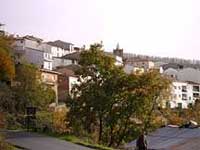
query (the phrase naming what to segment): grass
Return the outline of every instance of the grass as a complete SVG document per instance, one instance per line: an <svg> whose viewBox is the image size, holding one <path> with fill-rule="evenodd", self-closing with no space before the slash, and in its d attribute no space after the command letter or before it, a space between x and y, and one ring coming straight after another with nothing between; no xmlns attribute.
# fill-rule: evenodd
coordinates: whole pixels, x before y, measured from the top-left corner
<svg viewBox="0 0 200 150"><path fill-rule="evenodd" d="M86 140L86 139L84 140L73 135L68 134L62 135L57 134L53 133L47 133L48 136L50 136L63 140L74 143L75 144L76 144L90 148L98 150L114 150L113 148L102 146L104 145L94 144L93 144Z"/></svg>
<svg viewBox="0 0 200 150"><path fill-rule="evenodd" d="M59 139L65 140L79 145L95 149L102 150L114 150L112 148L106 147L102 145L96 144L92 144L77 137L72 135L62 135L64 136L60 136Z"/></svg>

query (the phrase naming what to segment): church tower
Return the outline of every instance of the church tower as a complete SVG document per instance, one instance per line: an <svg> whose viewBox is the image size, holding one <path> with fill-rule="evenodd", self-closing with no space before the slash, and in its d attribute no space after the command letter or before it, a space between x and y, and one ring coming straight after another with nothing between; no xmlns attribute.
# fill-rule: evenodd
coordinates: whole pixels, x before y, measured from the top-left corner
<svg viewBox="0 0 200 150"><path fill-rule="evenodd" d="M117 43L116 49L113 50L113 54L116 56L122 57L123 59L123 49L120 49L119 43Z"/></svg>

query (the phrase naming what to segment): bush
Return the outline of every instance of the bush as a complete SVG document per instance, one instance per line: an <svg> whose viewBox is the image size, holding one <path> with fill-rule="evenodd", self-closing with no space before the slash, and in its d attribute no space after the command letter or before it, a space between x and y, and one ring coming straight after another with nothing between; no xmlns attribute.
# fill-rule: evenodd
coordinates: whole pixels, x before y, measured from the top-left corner
<svg viewBox="0 0 200 150"><path fill-rule="evenodd" d="M12 114L7 113L6 115L5 113L5 127L8 129L14 130L18 129L22 129L24 125L24 116L19 116L21 115L17 116L16 116Z"/></svg>
<svg viewBox="0 0 200 150"><path fill-rule="evenodd" d="M36 124L37 128L41 130L43 132L52 132L53 128L53 114L52 112L42 111L41 112L37 112L36 117L37 119Z"/></svg>
<svg viewBox="0 0 200 150"><path fill-rule="evenodd" d="M0 135L0 150L14 150L14 148L10 145L4 141L4 139L2 135Z"/></svg>
<svg viewBox="0 0 200 150"><path fill-rule="evenodd" d="M69 133L70 131L69 127L68 129L68 124L69 124L66 119L66 115L68 111L67 110L66 108L62 108L62 109L55 110L55 112L53 114L53 124L54 132L61 134L65 133Z"/></svg>

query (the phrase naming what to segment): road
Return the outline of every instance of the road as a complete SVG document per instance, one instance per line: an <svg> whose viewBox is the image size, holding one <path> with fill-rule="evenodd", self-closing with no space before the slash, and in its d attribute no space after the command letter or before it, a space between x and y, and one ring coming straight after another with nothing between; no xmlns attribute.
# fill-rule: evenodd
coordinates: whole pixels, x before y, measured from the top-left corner
<svg viewBox="0 0 200 150"><path fill-rule="evenodd" d="M35 133L22 132L18 132L8 131L6 133L6 141L14 145L16 145L27 149L28 150L92 150L89 148L83 147L66 141L57 139L52 137L49 137Z"/></svg>

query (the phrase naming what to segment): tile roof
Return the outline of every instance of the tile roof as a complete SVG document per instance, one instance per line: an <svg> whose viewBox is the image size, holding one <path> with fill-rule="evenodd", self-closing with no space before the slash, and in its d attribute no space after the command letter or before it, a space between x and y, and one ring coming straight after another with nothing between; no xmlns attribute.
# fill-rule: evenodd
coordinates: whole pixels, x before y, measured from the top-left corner
<svg viewBox="0 0 200 150"><path fill-rule="evenodd" d="M66 42L59 40L52 42L47 42L47 44L50 44L48 45L59 47L63 49L68 50L70 49L70 45L74 45L72 43Z"/></svg>

